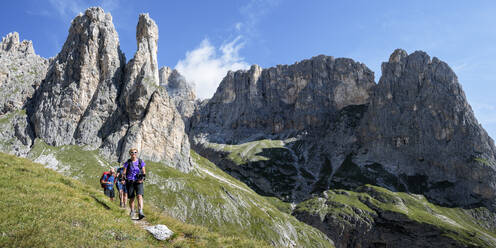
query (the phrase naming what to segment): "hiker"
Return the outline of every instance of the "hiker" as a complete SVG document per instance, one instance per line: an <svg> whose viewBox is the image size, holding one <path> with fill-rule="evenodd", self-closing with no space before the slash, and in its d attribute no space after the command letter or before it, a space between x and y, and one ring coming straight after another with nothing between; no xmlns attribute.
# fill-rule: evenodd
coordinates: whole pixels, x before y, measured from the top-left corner
<svg viewBox="0 0 496 248"><path fill-rule="evenodd" d="M146 176L145 164L144 161L138 158L138 149L134 148L129 149L130 159L123 164L124 169L123 174L126 178L126 182L125 182L128 193L129 202L130 210L130 215L132 219L135 213L134 204L135 195L137 195L138 201L138 207L139 211L138 213L139 219L143 219L145 216L143 212L143 195L144 191L143 182L145 180Z"/></svg>
<svg viewBox="0 0 496 248"><path fill-rule="evenodd" d="M100 181L101 184L104 189L104 194L109 197L111 201L113 201L115 196L114 190L115 174L115 169L111 167L109 172L104 172L104 173Z"/></svg>
<svg viewBox="0 0 496 248"><path fill-rule="evenodd" d="M117 178L116 185L119 191L120 207L124 208L126 207L127 195L127 187L125 186L124 167L123 165L122 167L118 168L116 178Z"/></svg>

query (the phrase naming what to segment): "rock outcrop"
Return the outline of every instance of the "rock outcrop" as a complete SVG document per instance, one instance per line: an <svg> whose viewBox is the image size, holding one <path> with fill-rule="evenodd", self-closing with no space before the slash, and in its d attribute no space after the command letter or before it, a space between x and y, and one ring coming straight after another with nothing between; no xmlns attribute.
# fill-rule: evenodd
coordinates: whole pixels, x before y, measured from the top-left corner
<svg viewBox="0 0 496 248"><path fill-rule="evenodd" d="M328 118L347 106L367 103L370 89L374 86L374 74L364 65L350 59L329 57L321 55L289 66L285 65L262 70L259 66L255 65L246 71L229 72L220 84L217 91L207 104L195 115L191 118L192 134L196 135L203 134L208 136L209 141L223 143L238 143L239 141L252 139L256 136L276 135L300 132L304 130L321 128L328 124Z"/></svg>
<svg viewBox="0 0 496 248"><path fill-rule="evenodd" d="M119 101L122 107L115 116L120 116L117 121L114 130L104 142L103 151L111 155L116 150L120 161L127 159L127 151L133 147L139 149L141 158L156 161L160 161L173 166L183 171L189 171L192 167L189 157L189 142L181 116L177 111L173 102L168 95L166 90L159 86L159 72L157 62L157 55L158 27L148 14L140 14L136 35L137 43L137 50L134 57L129 61L125 67L124 81Z"/></svg>
<svg viewBox="0 0 496 248"><path fill-rule="evenodd" d="M483 206L496 208L494 201L496 194L496 149L492 140L477 121L455 74L448 65L435 57L431 59L425 52L416 52L409 55L404 50L396 50L387 62L382 64L382 76L374 92L367 112L363 120L360 132L360 140L361 148L354 162L363 165L372 162L382 165L389 173L400 176L403 182L396 189L425 195L433 201L444 205L467 206Z"/></svg>
<svg viewBox="0 0 496 248"><path fill-rule="evenodd" d="M289 201L299 201L329 188L340 188L351 189L364 184L375 184L392 190L423 194L430 200L442 205L467 207L482 206L495 210L496 170L495 148L492 140L476 120L455 75L447 64L418 51L408 56L404 50L397 50L383 66L382 77L376 86L373 81L373 73L364 66L349 59L337 59L321 56L289 66L281 66L264 70L254 65L249 71L230 72L223 80L213 98L193 115L191 135L195 149L262 194L278 196ZM267 147L263 139L279 139L284 145L277 147ZM264 147L259 153L253 152L254 147Z"/></svg>
<svg viewBox="0 0 496 248"><path fill-rule="evenodd" d="M364 65L345 58L334 58L321 55L289 66L279 66L263 70L258 66L253 66L247 71L229 72L220 85L214 96L192 116L190 135L195 149L233 175L242 180L263 195L272 195L291 201L304 199L313 191L325 189L334 166L342 163L348 153L352 151L357 139L355 134L365 107L359 107L368 103L371 90L375 85L373 72ZM281 140L284 144L278 147L265 147L257 154L266 158L261 160L248 159L243 162L233 163L224 155L225 151L217 149L211 144L239 144L263 139L272 139ZM241 154L252 154L248 151Z"/></svg>
<svg viewBox="0 0 496 248"><path fill-rule="evenodd" d="M138 49L134 57L125 65L125 55L120 51L118 36L112 23L112 16L99 8L90 8L73 20L67 40L62 50L51 63L47 76L37 93L31 118L36 136L41 138L47 143L54 146L67 145L82 145L89 149L98 149L109 158L123 161L128 157L127 152L132 146L139 149L141 158L164 163L184 171L189 171L192 167L189 157L189 144L182 119L165 89L159 87L159 72L157 62L157 52L158 28L154 21L146 14L140 15L136 35Z"/></svg>
<svg viewBox="0 0 496 248"><path fill-rule="evenodd" d="M169 67L162 67L159 72L160 84L163 87L165 87L169 95L174 102L177 109L183 118L183 121L186 123L192 115L195 110L197 105L196 98L193 87L178 71Z"/></svg>
<svg viewBox="0 0 496 248"><path fill-rule="evenodd" d="M29 101L33 96L45 76L48 66L48 60L36 55L31 41L24 40L20 42L18 33L14 32L9 34L3 38L0 45L0 128L2 131L0 135L0 146L2 151L21 156L25 156L29 151L34 135L27 119L26 110Z"/></svg>
<svg viewBox="0 0 496 248"><path fill-rule="evenodd" d="M469 246L480 247L494 247L496 243L493 232L495 214L483 208L468 209L456 208L452 209L440 207L430 203L421 195L393 192L374 186L359 186L354 192L343 190L327 190L321 196L310 199L297 205L293 213L298 219L319 229L328 235L333 241L337 248L352 247L465 247ZM479 223L473 227L472 223Z"/></svg>
<svg viewBox="0 0 496 248"><path fill-rule="evenodd" d="M0 44L0 88L2 95L0 99L0 116L6 113L23 109L28 99L32 98L35 91L40 85L42 80L45 76L48 65L48 60L36 55L31 41L24 40L20 42L18 33L14 32L9 34L3 38Z"/></svg>
<svg viewBox="0 0 496 248"><path fill-rule="evenodd" d="M101 131L105 129L112 115L117 109L117 99L122 86L122 75L125 58L119 47L119 39L113 24L111 15L100 8L90 8L73 20L70 28L68 37L61 51L51 63L45 81L40 88L35 103L33 122L36 135L49 144L57 146L70 144L87 145L93 148L100 147L105 136Z"/></svg>

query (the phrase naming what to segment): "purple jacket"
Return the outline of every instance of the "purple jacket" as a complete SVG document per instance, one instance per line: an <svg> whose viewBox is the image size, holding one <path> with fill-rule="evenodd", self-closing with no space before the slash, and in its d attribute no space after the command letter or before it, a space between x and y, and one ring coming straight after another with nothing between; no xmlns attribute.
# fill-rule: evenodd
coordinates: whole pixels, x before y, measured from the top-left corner
<svg viewBox="0 0 496 248"><path fill-rule="evenodd" d="M137 180L137 176L140 172L140 168L138 164L140 160L139 158L138 160L133 162L131 166L128 166L128 162L125 162L123 166L125 168L127 168L127 170L126 174L127 180ZM141 161L141 166L144 167L145 167L145 163L142 159Z"/></svg>

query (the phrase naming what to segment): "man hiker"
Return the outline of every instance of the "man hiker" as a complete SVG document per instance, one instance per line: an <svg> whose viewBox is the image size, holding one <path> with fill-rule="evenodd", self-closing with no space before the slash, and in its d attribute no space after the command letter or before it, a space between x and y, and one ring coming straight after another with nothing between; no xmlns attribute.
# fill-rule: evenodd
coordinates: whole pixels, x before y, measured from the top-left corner
<svg viewBox="0 0 496 248"><path fill-rule="evenodd" d="M109 197L110 197L110 200L113 201L115 196L114 190L115 174L115 170L114 168L110 168L110 172L108 173L104 173L100 181L101 184L104 189L104 194Z"/></svg>
<svg viewBox="0 0 496 248"><path fill-rule="evenodd" d="M139 151L135 148L129 149L130 159L123 164L124 169L123 174L127 178L125 183L128 193L129 202L130 210L130 215L132 219L135 213L134 205L134 201L135 195L137 195L138 201L138 210L139 208L138 217L139 219L143 219L145 216L143 212L143 195L144 191L143 182L146 177L145 162L137 157Z"/></svg>
<svg viewBox="0 0 496 248"><path fill-rule="evenodd" d="M117 176L116 174L117 179L116 184L119 191L120 207L124 208L126 207L127 195L127 187L125 186L124 167L123 165L122 167L118 168L117 171Z"/></svg>

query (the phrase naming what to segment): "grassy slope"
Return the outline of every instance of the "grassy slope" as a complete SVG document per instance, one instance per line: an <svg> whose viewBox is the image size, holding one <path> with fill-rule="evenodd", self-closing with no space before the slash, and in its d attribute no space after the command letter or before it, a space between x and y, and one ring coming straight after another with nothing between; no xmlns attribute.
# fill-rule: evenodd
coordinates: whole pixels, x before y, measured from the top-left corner
<svg viewBox="0 0 496 248"><path fill-rule="evenodd" d="M292 245L312 247L331 247L332 245L323 233L314 228L300 222L290 215L279 210L282 209L288 212L289 206L276 199L270 199L259 196L244 184L233 178L202 157L192 152L192 156L199 168L192 173L186 174L172 168L157 163L147 162L147 181L145 187L145 207L151 203L164 213L182 221L207 227L209 231L220 233L226 236L257 240L285 246ZM68 176L76 178L95 188L99 187L98 180L103 170L108 169L109 165L118 166L107 162L94 151L85 151L82 147L72 146L51 147L37 140L29 156L36 161L43 162L46 166L54 169Z"/></svg>
<svg viewBox="0 0 496 248"><path fill-rule="evenodd" d="M147 219L151 224L164 223L176 233L169 241L163 242L157 241L149 234L131 221L127 215L127 211L119 208L95 188L59 174L31 161L0 153L0 192L4 196L0 204L0 220L0 247L129 247L161 247L165 246L176 247L262 247L269 246L262 242L236 237L221 236L202 227L185 224L177 220L158 213L153 207L148 207L146 211L148 215Z"/></svg>
<svg viewBox="0 0 496 248"><path fill-rule="evenodd" d="M469 246L486 247L494 247L496 244L496 230L486 227L481 221L474 218L471 211L488 213L488 216L494 215L484 208L478 208L469 210L458 208L448 208L435 205L427 201L424 196L398 192L393 192L383 188L371 185L367 185L358 188L356 192L344 190L330 190L325 192L326 197L322 198L318 197L308 200L297 205L295 211L300 212L307 212L318 215L322 219L329 215L345 220L348 215L356 215L356 209L360 210L360 218L372 220L377 215L377 211L386 212L390 211L404 215L409 219L416 222L432 225L442 230L443 235L451 238Z"/></svg>
<svg viewBox="0 0 496 248"><path fill-rule="evenodd" d="M238 165L250 162L264 161L270 159L260 155L264 148L278 148L285 149L285 142L290 141L276 140L272 140L266 139L264 140L254 141L236 145L230 145L210 143L206 144L207 147L217 150L230 153L227 157Z"/></svg>

